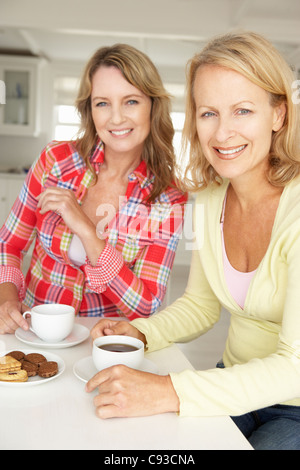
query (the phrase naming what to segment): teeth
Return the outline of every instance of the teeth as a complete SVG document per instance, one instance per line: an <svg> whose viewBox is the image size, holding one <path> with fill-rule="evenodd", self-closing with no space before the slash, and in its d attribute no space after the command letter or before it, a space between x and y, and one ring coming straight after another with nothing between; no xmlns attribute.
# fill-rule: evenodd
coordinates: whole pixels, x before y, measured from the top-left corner
<svg viewBox="0 0 300 470"><path fill-rule="evenodd" d="M247 146L245 145L243 145L234 149L226 150L217 149L219 153L226 155L230 155L238 152L242 150Z"/></svg>
<svg viewBox="0 0 300 470"><path fill-rule="evenodd" d="M130 130L132 129L126 129L128 130L112 131L110 132L113 134L119 136L127 134L132 131Z"/></svg>

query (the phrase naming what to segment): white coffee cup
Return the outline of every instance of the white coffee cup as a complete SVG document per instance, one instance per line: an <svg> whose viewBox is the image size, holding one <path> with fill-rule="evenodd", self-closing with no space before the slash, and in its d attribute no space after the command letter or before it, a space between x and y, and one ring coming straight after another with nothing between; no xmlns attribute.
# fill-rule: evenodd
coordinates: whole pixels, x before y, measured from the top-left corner
<svg viewBox="0 0 300 470"><path fill-rule="evenodd" d="M109 335L96 338L93 342L92 357L95 366L98 371L118 364L122 364L132 368L138 368L142 363L144 359L144 343L138 339L129 336L115 335ZM127 349L129 345L134 350L120 352L119 349L122 348ZM113 350L102 349L103 348L108 348Z"/></svg>
<svg viewBox="0 0 300 470"><path fill-rule="evenodd" d="M34 332L39 338L48 343L57 343L65 339L71 332L74 326L75 314L75 310L72 306L61 304L44 304L35 306L30 310L23 313L24 319L29 313L31 317L31 323L30 330Z"/></svg>

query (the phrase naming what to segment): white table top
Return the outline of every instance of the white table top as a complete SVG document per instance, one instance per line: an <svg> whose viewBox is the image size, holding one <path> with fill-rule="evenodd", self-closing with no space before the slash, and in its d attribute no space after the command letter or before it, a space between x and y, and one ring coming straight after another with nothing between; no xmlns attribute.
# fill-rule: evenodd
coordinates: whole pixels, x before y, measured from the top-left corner
<svg viewBox="0 0 300 470"><path fill-rule="evenodd" d="M64 371L59 377L41 385L13 388L0 385L0 450L33 449L40 449L129 450L189 450L209 449L248 450L252 448L229 417L217 417L203 418L195 417L183 418L171 413L138 418L117 418L102 420L96 417L93 399L97 392L89 394L84 391L85 384L74 375L73 366L78 360L91 355L92 342L90 337L79 345L62 349L49 349L31 346L20 341L13 335L0 335L0 357L2 352L16 349L24 351L34 349L47 357L47 352L55 354L62 358L66 366ZM168 348L145 355L146 357L157 365L161 374L172 371L179 372L192 366L177 346L173 345ZM91 318L77 318L76 322L90 328L98 320Z"/></svg>

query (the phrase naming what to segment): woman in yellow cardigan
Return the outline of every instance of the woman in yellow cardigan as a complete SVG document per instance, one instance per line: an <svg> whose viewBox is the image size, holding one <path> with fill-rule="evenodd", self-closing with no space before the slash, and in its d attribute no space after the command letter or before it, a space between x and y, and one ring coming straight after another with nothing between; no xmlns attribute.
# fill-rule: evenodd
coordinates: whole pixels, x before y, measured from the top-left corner
<svg viewBox="0 0 300 470"><path fill-rule="evenodd" d="M143 415L173 411L182 416L203 416L230 415L256 449L300 449L300 193L299 106L296 99L295 79L290 68L269 42L254 33L232 33L213 40L189 62L186 120L184 131L185 141L190 143L190 159L186 174L186 190L198 192L195 207L194 222L197 245L194 250L188 284L184 295L163 311L146 320L138 319L130 323L101 320L92 331L93 337L109 334L125 334L141 338L150 352L176 342L184 342L203 334L218 321L222 306L230 312L231 320L222 367L205 371L188 370L162 377L118 366L98 373L87 385L87 391L100 387L95 403L99 417Z"/></svg>

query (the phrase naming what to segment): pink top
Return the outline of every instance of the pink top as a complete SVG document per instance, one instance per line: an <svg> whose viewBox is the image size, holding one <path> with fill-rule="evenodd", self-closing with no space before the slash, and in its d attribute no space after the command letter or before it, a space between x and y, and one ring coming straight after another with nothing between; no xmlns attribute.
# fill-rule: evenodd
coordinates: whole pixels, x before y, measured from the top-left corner
<svg viewBox="0 0 300 470"><path fill-rule="evenodd" d="M228 289L230 293L238 305L243 309L248 290L252 279L257 270L249 272L241 272L235 269L230 263L227 256L225 246L223 228L225 211L226 199L225 195L221 220L221 232L222 240L223 256L224 274Z"/></svg>

